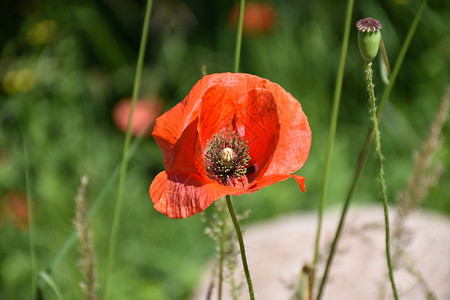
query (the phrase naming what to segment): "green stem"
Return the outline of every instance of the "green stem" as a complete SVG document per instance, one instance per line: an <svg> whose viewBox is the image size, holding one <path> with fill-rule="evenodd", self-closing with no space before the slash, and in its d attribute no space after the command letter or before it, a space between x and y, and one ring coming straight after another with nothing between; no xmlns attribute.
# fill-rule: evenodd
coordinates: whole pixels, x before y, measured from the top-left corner
<svg viewBox="0 0 450 300"><path fill-rule="evenodd" d="M54 293L56 297L57 300L63 300L63 297L61 292L57 285L50 275L45 272L41 271L38 274L50 288Z"/></svg>
<svg viewBox="0 0 450 300"><path fill-rule="evenodd" d="M241 47L243 23L245 4L245 0L240 0L239 17L238 16L237 36L236 40L235 57L233 73L237 73L239 69Z"/></svg>
<svg viewBox="0 0 450 300"><path fill-rule="evenodd" d="M366 140L365 146L360 153L358 163L351 186L348 192L346 200L342 209L341 215L338 226L336 231L335 236L331 245L330 252L326 264L324 273L321 281L316 299L321 299L328 276L328 274L332 264L336 250L337 244L341 235L345 219L351 199L356 188L359 179L366 161L367 156L370 148L373 137L373 131L371 127Z"/></svg>
<svg viewBox="0 0 450 300"><path fill-rule="evenodd" d="M117 178L118 178L121 165L119 163L114 170L105 184L101 192L90 207L87 216L87 220L89 220L96 214L103 204L107 197L106 197L108 193L116 182ZM78 239L77 238L77 234L75 230L73 230L71 235L67 238L65 242L57 254L50 263L46 271L48 274L52 274L56 268L68 252L69 250L73 248ZM138 148L142 140L142 136L135 139L131 145L128 152L128 158L132 156Z"/></svg>
<svg viewBox="0 0 450 300"><path fill-rule="evenodd" d="M29 240L30 264L31 290L31 295L35 295L36 291L36 254L34 244L34 211L32 201L32 196L30 183L29 164L29 158L27 145L25 135L23 138L23 149L25 165L25 182L27 194L27 204L29 223L29 232L28 236Z"/></svg>
<svg viewBox="0 0 450 300"><path fill-rule="evenodd" d="M390 248L390 233L389 218L388 207L387 190L384 175L383 158L382 154L381 145L380 132L379 132L377 116L375 101L375 97L373 79L372 63L366 63L366 67L365 71L367 83L367 87L369 92L369 101L372 124L372 128L374 129L375 146L377 159L378 171L378 178L379 180L384 210L385 222L386 254L387 262L389 273L393 294L395 299L398 299L398 295L394 279L391 259Z"/></svg>
<svg viewBox="0 0 450 300"><path fill-rule="evenodd" d="M367 157L374 135L373 128L369 128L364 146L360 153L357 166L355 172L352 183L343 206L338 226L334 237L326 264L325 269L318 292L317 299L320 299L322 295L334 257L339 239L340 238L346 215L353 195L365 164ZM417 26L427 2L427 0L423 0L415 17L411 25L406 38L401 49L391 74L390 81L384 92L379 105L377 116L377 120L380 121L382 113L386 104L393 86L394 85L405 56L415 32Z"/></svg>
<svg viewBox="0 0 450 300"><path fill-rule="evenodd" d="M240 0L240 4L239 11L237 31L236 42L235 54L234 67L233 72L236 73L239 71L239 67L241 47L243 26L243 22L245 6L245 0ZM225 208L223 208L222 217L221 242L220 246L219 271L218 299L220 300L222 297L223 267L224 259L225 254L224 251L226 236L226 219L227 217L225 212ZM251 278L249 274L247 279ZM250 280L249 289L251 285L251 281ZM227 204L228 202L228 196L227 197ZM230 208L230 206L227 207Z"/></svg>
<svg viewBox="0 0 450 300"><path fill-rule="evenodd" d="M237 219L235 213L232 203L231 196L227 194L226 199L226 200L228 208L232 221L234 225L235 229L238 239L243 266L245 274L247 281L249 291L250 299L253 300L255 299L253 290L253 286L251 278L248 267L245 250L243 239L239 224Z"/></svg>
<svg viewBox="0 0 450 300"><path fill-rule="evenodd" d="M223 202L222 203L222 222L221 233L220 252L219 271L219 275L218 296L218 300L222 300L222 290L223 276L223 272L224 258L225 254L224 252L226 239L227 229L227 216L225 206ZM222 202L225 199L221 199Z"/></svg>
<svg viewBox="0 0 450 300"><path fill-rule="evenodd" d="M106 300L107 296L109 281L109 276L112 270L117 242L117 235L121 209L122 205L124 184L127 170L128 160L127 152L128 152L131 141L131 124L135 105L139 91L146 47L147 43L148 33L152 3L152 0L148 0L145 13L141 39L136 70L132 96L132 103L129 118L128 127L123 148L122 165L119 179L118 190L114 213L112 225L106 269L103 294L103 299Z"/></svg>
<svg viewBox="0 0 450 300"><path fill-rule="evenodd" d="M320 240L322 226L323 212L327 189L331 164L333 147L334 143L337 125L342 87L346 60L349 41L351 21L352 12L354 4L354 0L349 0L347 4L346 16L344 28L344 36L343 38L338 71L334 93L333 107L328 143L324 178L322 188L321 196L319 204L318 221L315 243L314 256L311 273L310 294L312 298L315 281L316 272L319 254Z"/></svg>
<svg viewBox="0 0 450 300"><path fill-rule="evenodd" d="M381 115L388 100L391 90L394 85L400 70L403 61L410 44L415 32L421 17L423 11L427 3L427 0L422 0L421 6L420 6L416 15L411 25L405 40L402 47L400 51L395 65L394 66L391 76L390 81L386 88L380 101L377 118L379 122Z"/></svg>
<svg viewBox="0 0 450 300"><path fill-rule="evenodd" d="M387 75L387 82L389 83L391 75L390 65L389 62L388 58L387 53L382 35L380 37L380 47L379 47L382 59L383 64Z"/></svg>

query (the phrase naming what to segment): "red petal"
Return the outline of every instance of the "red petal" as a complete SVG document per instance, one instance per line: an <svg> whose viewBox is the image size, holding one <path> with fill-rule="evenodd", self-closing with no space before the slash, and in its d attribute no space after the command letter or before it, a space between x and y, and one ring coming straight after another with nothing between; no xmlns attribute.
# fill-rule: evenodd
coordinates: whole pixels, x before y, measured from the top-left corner
<svg viewBox="0 0 450 300"><path fill-rule="evenodd" d="M225 87L219 85L215 85L206 90L202 97L202 102L199 117L198 129L203 150L207 143L207 141L213 137L213 135L230 126L236 110L236 105Z"/></svg>
<svg viewBox="0 0 450 300"><path fill-rule="evenodd" d="M156 210L172 218L185 218L203 211L216 200L228 194L234 194L242 190L220 185L215 182L205 182L199 174L183 172L168 172L163 171L154 178L149 190L150 196L154 204Z"/></svg>
<svg viewBox="0 0 450 300"><path fill-rule="evenodd" d="M249 143L249 154L251 158L249 166L254 169L251 173L247 175L250 184L266 171L270 163L278 142L279 128L277 108L273 94L268 90L261 88L250 89L247 95L239 100L239 106L242 108L237 112L238 116L236 122L238 132L246 138Z"/></svg>
<svg viewBox="0 0 450 300"><path fill-rule="evenodd" d="M245 193L251 193L255 192L264 187L271 185L280 181L283 181L290 178L294 178L298 184L301 190L304 192L306 191L305 180L305 178L301 176L295 174L289 175L281 174L277 174L275 175L263 176L263 178L259 179L255 184L248 189Z"/></svg>
<svg viewBox="0 0 450 300"><path fill-rule="evenodd" d="M292 174L291 177L295 179L298 184L300 189L301 189L303 193L304 192L306 191L305 181L305 177L294 174Z"/></svg>
<svg viewBox="0 0 450 300"><path fill-rule="evenodd" d="M311 130L308 123L307 118L299 102L277 84L272 83L268 88L271 90L277 103L279 121L280 127L278 145L273 155L271 163L265 175L279 174L290 174L296 171L302 167L308 157L311 144Z"/></svg>
<svg viewBox="0 0 450 300"><path fill-rule="evenodd" d="M164 164L166 169L171 169L179 150L184 148L179 145L175 150L175 146L178 142L186 128L191 125L194 120L197 119L201 103L201 96L211 83L209 79L206 75L194 86L184 100L158 118L156 120L155 126L152 134L162 151L164 156Z"/></svg>
<svg viewBox="0 0 450 300"><path fill-rule="evenodd" d="M196 147L199 142L198 134L197 129L198 119L195 119L191 124L187 126L180 137L177 141L173 148L173 160L170 168L165 167L167 171L174 171L197 172L197 168L194 157L195 157L195 151Z"/></svg>

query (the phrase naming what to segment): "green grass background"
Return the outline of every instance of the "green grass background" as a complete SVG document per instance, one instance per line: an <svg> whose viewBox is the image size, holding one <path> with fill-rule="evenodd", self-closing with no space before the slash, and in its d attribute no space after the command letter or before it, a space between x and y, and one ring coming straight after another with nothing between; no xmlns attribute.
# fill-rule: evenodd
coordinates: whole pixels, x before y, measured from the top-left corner
<svg viewBox="0 0 450 300"><path fill-rule="evenodd" d="M145 3L137 0L39 0L5 1L0 12L0 77L3 81L0 96L0 202L7 192L13 190L26 191L25 170L30 170L29 186L36 213L34 227L37 270L46 270L73 230L74 200L81 176L85 174L90 178L87 195L88 204L92 204L105 191L105 201L91 222L101 284L103 280L118 178L108 189L107 183L121 159L124 136L112 123L111 111L115 103L131 95ZM333 92L343 30L346 1L269 1L278 16L270 33L243 36L240 71L257 75L278 83L300 101L308 117L313 134L313 142L308 161L298 174L306 177L307 192L302 194L293 180L275 184L258 192L234 199L237 211L252 210L250 217L244 224L286 213L317 210L321 190ZM154 210L148 194L148 188L154 176L163 169L162 154L152 137L143 140L130 160L124 195L116 258L109 291L110 299L188 299L208 261L214 254L214 243L203 233L205 226L199 215L183 220L172 220ZM156 96L163 100L166 111L183 99L201 75L201 66L205 64L208 73L232 71L236 33L229 21L229 12L235 1L186 0L155 1L140 95ZM412 158L425 136L450 79L450 4L443 0L429 2L407 54L381 123L382 139L390 200L395 203L396 194L403 188L412 169ZM339 207L346 193L369 125L367 98L363 73L363 62L358 53L355 24L358 19L371 16L383 23L382 33L392 66L420 2L416 0L385 0L381 1L359 1L355 4L328 195L326 207ZM27 299L31 298L30 259L28 233L19 231L6 220L0 230L0 299ZM437 157L444 165L444 172L438 185L432 189L423 206L450 215L450 158L449 123L443 128L444 144ZM77 265L78 254L75 246L51 274L66 299L81 299L78 283L82 278ZM354 198L354 203L376 203L379 197L373 152L365 168ZM9 72L30 69L35 81L28 91L10 91L5 78ZM57 27L54 36L45 43L35 44L32 38L38 23L44 20L52 20ZM384 87L379 74L379 59L374 62L376 96L381 97ZM50 289L38 280L43 299L56 299ZM25 165L23 142L25 138L30 165ZM26 82L18 85L26 90Z"/></svg>

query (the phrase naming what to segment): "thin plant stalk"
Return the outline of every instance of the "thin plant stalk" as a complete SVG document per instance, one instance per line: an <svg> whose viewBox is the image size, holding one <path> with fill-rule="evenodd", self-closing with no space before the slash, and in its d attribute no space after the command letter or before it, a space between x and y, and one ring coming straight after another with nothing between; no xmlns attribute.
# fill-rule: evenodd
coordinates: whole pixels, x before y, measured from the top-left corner
<svg viewBox="0 0 450 300"><path fill-rule="evenodd" d="M238 21L237 30L236 44L235 53L234 67L233 72L237 73L239 69L240 58L241 46L242 38L243 24L245 5L245 0L240 0L240 4Z"/></svg>
<svg viewBox="0 0 450 300"><path fill-rule="evenodd" d="M227 195L226 198L227 206L237 235L240 249L241 257L245 275L246 277L249 291L250 299L253 300L255 299L254 295L253 286L251 278L249 271L248 266L245 250L242 234L232 203L231 195Z"/></svg>
<svg viewBox="0 0 450 300"><path fill-rule="evenodd" d="M30 182L29 165L29 157L27 145L25 135L23 138L23 149L25 165L25 182L27 194L27 204L28 216L29 228L28 232L29 244L30 260L31 294L35 296L36 290L36 254L34 244L35 239L34 234L34 211L32 202L32 198Z"/></svg>
<svg viewBox="0 0 450 300"><path fill-rule="evenodd" d="M335 234L327 260L324 273L322 277L318 292L316 299L321 299L328 276L334 257L339 239L341 235L343 226L350 202L357 185L368 155L374 135L372 126L367 134L365 143L360 153L354 176L341 212L339 223ZM428 0L423 0L415 16L399 54L393 69L389 83L383 93L379 106L377 114L377 120L380 121L384 107L388 100L390 93L395 82L404 59L421 17L423 11Z"/></svg>
<svg viewBox="0 0 450 300"><path fill-rule="evenodd" d="M90 207L87 213L87 219L88 221L96 214L103 204L107 198L106 196L116 182L118 177L121 166L119 163L114 170L105 184L99 195ZM68 237L63 245L56 255L50 263L46 270L46 272L50 275L55 269L66 255L70 249L72 249L78 240L76 231L73 228L72 234ZM128 151L128 158L132 156L135 152L139 146L142 140L142 136L135 139L131 145Z"/></svg>
<svg viewBox="0 0 450 300"><path fill-rule="evenodd" d="M402 47L400 51L395 65L392 71L390 81L385 90L380 101L377 116L378 121L380 120L382 113L387 102L391 91L394 85L398 75L405 56L420 20L423 11L427 4L427 0L422 0L421 4L411 25Z"/></svg>
<svg viewBox="0 0 450 300"><path fill-rule="evenodd" d="M361 152L359 156L358 163L351 186L348 192L346 200L342 209L341 215L337 229L333 240L328 258L326 263L325 270L320 283L319 288L316 299L318 300L321 299L328 276L328 274L332 264L337 244L341 235L342 230L350 202L357 185L359 179L366 161L373 137L373 131L371 127L367 136L365 145Z"/></svg>
<svg viewBox="0 0 450 300"><path fill-rule="evenodd" d="M221 235L220 248L219 269L219 273L218 294L218 300L222 300L222 291L223 279L224 259L225 255L224 251L226 239L227 229L227 216L225 208L225 204L222 207L222 220ZM221 199L221 201L223 200L225 199Z"/></svg>
<svg viewBox="0 0 450 300"><path fill-rule="evenodd" d="M57 285L50 275L43 271L38 272L38 276L44 280L44 281L50 288L54 293L56 297L57 300L63 300L63 297L61 292Z"/></svg>
<svg viewBox="0 0 450 300"><path fill-rule="evenodd" d="M391 75L391 73L390 66L386 50L385 45L381 34L380 43L380 51L384 68L386 72L387 79L387 83L388 85Z"/></svg>
<svg viewBox="0 0 450 300"><path fill-rule="evenodd" d="M328 143L324 177L318 213L318 223L315 242L314 256L311 273L311 281L310 285L311 289L309 292L311 298L312 297L319 254L319 249L323 215L324 203L326 198L328 182L331 164L333 147L334 143L338 117L341 94L346 60L350 34L351 18L354 4L354 0L348 0L347 5L346 16L344 28L344 36L342 41L342 45L339 65L334 93L333 107L330 128Z"/></svg>
<svg viewBox="0 0 450 300"><path fill-rule="evenodd" d="M138 95L140 86L145 53L147 42L151 11L153 0L148 0L145 12L144 20L138 58L132 96L132 103L129 116L128 126L123 149L122 164L119 180L117 197L115 206L110 239L108 255L106 266L103 295L102 299L107 299L107 295L109 284L109 276L112 270L117 242L117 235L123 198L123 192L128 162L128 155L127 155L131 141L131 127L134 109Z"/></svg>
<svg viewBox="0 0 450 300"><path fill-rule="evenodd" d="M245 0L240 0L239 14L238 19L237 32L236 39L235 56L233 72L236 73L239 71L240 56L241 48L242 37L243 25L244 12L245 8ZM223 264L225 255L224 251L226 236L226 221L227 215L226 217L225 209L223 209L222 216L221 242L220 247L219 270L219 278L218 295L218 299L220 300L222 297L223 269ZM228 197L227 199L227 205L228 203ZM243 248L241 248L242 253Z"/></svg>
<svg viewBox="0 0 450 300"><path fill-rule="evenodd" d="M384 175L383 159L381 147L381 143L380 134L378 126L377 114L375 101L376 102L374 89L373 78L372 63L366 63L365 74L366 76L367 86L369 93L369 101L372 124L372 126L374 133L375 145L377 161L378 171L378 178L380 185L382 199L384 211L385 223L385 238L386 254L387 262L389 273L393 294L395 299L398 299L398 294L394 279L393 270L391 259L390 246L390 233L389 216L388 207L387 190Z"/></svg>

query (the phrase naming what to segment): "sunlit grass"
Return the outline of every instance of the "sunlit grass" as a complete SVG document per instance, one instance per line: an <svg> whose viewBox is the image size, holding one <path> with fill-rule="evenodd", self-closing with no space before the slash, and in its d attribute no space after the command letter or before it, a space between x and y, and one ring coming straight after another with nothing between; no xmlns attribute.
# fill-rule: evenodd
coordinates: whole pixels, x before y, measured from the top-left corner
<svg viewBox="0 0 450 300"><path fill-rule="evenodd" d="M124 134L114 127L111 115L112 108L120 99L131 96L143 8L134 1L114 7L88 1L61 6L46 0L33 9L34 14L14 20L10 16L25 16L19 7L6 7L0 14L7 25L1 34L0 71L0 202L8 190L26 191L28 182L34 210L33 233L36 271L51 269L49 273L65 299L79 299L82 295L77 283L82 279L76 263L78 255L75 247L71 247L60 257L61 249L73 233L74 199L81 174L88 174L90 182L87 192L88 207L94 207L100 203L90 220L94 234L94 247L98 256L99 283L103 282L118 176L117 168L122 154ZM256 193L234 198L236 211L253 211L243 225L291 212L316 210L323 178L331 103L341 40L342 16L333 12L344 7L338 2L305 2L287 3L274 1L278 19L272 31L258 36L243 36L240 71L262 76L280 84L302 103L313 132L313 142L309 159L299 174L306 177L307 193L299 193L297 184L292 180L281 182ZM144 138L130 158L124 188L122 219L117 235L117 253L108 294L114 299L186 299L191 295L209 258L215 256L213 243L203 233L204 225L198 216L183 220L171 220L155 211L148 196L148 188L153 178L163 167L162 154L152 138ZM450 10L447 3L433 3L423 14L423 25L418 27L389 98L393 101L385 106L381 128L388 181L393 198L404 186L413 167L412 152L420 146L450 77L449 71L448 42ZM206 64L208 73L229 71L234 61L234 28L228 24L228 10L231 5L215 2L206 7L188 0L184 5L170 7L163 3L155 8L153 17L161 17L150 24L150 41L142 81L142 93L161 96L167 110L183 98L201 75L201 65ZM361 68L355 35L351 32L338 128L330 172L329 195L325 209L339 206L352 180L354 165L369 126L366 105L366 92L361 77ZM22 232L0 216L0 299L28 299L31 294L29 232ZM355 6L354 19L372 11L386 18L384 36L391 63L399 56L400 48L419 3L382 5L374 1ZM450 214L448 172L444 172L439 185L431 190L423 207ZM375 174L364 172L354 196L354 203L373 202L378 194ZM28 43L30 32L38 32L43 20L53 20L56 31L39 39L42 43ZM444 164L450 161L450 141L446 139L438 157ZM37 285L47 297L53 297L54 292L36 276ZM375 169L375 158L370 154L365 170ZM24 161L23 135L27 140L28 163ZM450 136L449 124L443 128L443 136ZM10 79L22 73L13 86ZM381 79L374 75L381 89ZM28 165L29 179L24 179ZM88 31L93 25L97 31ZM374 71L379 67L375 60Z"/></svg>

